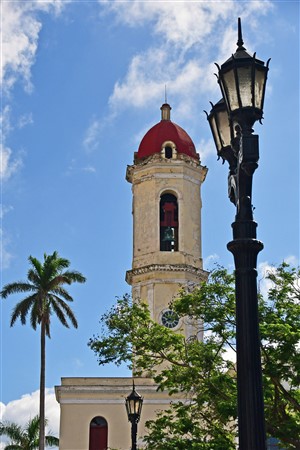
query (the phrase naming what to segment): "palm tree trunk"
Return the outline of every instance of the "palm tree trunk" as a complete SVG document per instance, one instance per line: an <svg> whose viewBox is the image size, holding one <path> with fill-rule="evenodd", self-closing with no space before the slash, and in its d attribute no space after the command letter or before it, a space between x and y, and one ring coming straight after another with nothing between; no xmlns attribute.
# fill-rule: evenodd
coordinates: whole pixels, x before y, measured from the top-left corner
<svg viewBox="0 0 300 450"><path fill-rule="evenodd" d="M39 415L40 419L39 430L39 450L45 450L45 323L42 317L41 324L41 356L40 379L40 404Z"/></svg>

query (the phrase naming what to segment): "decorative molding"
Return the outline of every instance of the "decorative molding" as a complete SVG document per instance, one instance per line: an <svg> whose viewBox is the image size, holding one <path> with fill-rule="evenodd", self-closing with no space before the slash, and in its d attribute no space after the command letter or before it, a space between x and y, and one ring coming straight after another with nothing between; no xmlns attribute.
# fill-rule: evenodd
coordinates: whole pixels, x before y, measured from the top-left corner
<svg viewBox="0 0 300 450"><path fill-rule="evenodd" d="M124 398L120 399L85 399L71 398L65 399L61 398L59 402L61 404L124 404L125 399L125 395ZM163 404L168 404L178 402L181 400L177 399L160 399L162 400L156 399L145 399L144 397L144 401L143 404L158 404L156 405Z"/></svg>
<svg viewBox="0 0 300 450"><path fill-rule="evenodd" d="M190 265L184 264L153 264L126 271L126 282L131 285L133 277L153 272L184 272L189 273L195 275L199 278L199 281L203 281L207 279L208 272L204 270Z"/></svg>
<svg viewBox="0 0 300 450"><path fill-rule="evenodd" d="M180 173L157 173L149 175L148 175L141 177L140 181L142 182L151 179L181 179L189 181L195 184L200 186L202 182L202 181L193 177Z"/></svg>
<svg viewBox="0 0 300 450"><path fill-rule="evenodd" d="M156 153L143 160L135 160L133 165L128 165L126 172L126 180L131 183L133 182L133 175L136 170L140 171L147 168L146 166L150 166L153 168L166 167L171 165L174 168L180 166L183 162L198 171L200 168L201 174L201 182L204 181L208 170L206 166L201 165L200 161L185 154L177 153L177 159L167 159L162 156L161 153Z"/></svg>

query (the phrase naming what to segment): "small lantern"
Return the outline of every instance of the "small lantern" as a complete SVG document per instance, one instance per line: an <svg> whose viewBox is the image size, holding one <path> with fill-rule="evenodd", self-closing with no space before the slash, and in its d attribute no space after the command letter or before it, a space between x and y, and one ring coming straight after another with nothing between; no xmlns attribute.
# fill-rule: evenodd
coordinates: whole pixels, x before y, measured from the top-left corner
<svg viewBox="0 0 300 450"><path fill-rule="evenodd" d="M128 419L130 422L134 423L138 423L140 418L142 407L143 401L143 397L141 397L135 390L135 386L133 381L133 388L131 393L126 397L125 402Z"/></svg>
<svg viewBox="0 0 300 450"><path fill-rule="evenodd" d="M236 166L236 158L234 152L234 145L235 139L232 121L229 119L227 110L226 105L222 98L218 103L214 105L210 102L212 107L209 115L205 110L208 119L213 136L217 151L218 157L228 161L231 170L235 170Z"/></svg>
<svg viewBox="0 0 300 450"><path fill-rule="evenodd" d="M256 120L261 120L263 116L263 108L269 60L265 66L263 61L256 59L256 54L251 57L243 46L243 43L240 17L238 20L238 39L237 43L238 47L236 53L223 64L220 67L217 65L219 71L218 78L224 100L226 104L230 118L237 121L243 128L251 128Z"/></svg>
<svg viewBox="0 0 300 450"><path fill-rule="evenodd" d="M214 105L210 101L212 108L209 115L205 110L207 117L209 122L218 154L219 154L221 150L230 145L233 137L232 128L231 124L230 124L225 102L222 98L218 103Z"/></svg>

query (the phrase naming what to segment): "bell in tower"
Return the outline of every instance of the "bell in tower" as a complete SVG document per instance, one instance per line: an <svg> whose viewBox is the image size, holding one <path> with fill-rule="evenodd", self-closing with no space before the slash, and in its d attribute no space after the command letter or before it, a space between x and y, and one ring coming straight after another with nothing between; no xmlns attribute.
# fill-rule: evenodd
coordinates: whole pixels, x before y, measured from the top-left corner
<svg viewBox="0 0 300 450"><path fill-rule="evenodd" d="M161 196L160 203L160 251L178 251L178 209L177 200L175 196L171 194L165 194Z"/></svg>

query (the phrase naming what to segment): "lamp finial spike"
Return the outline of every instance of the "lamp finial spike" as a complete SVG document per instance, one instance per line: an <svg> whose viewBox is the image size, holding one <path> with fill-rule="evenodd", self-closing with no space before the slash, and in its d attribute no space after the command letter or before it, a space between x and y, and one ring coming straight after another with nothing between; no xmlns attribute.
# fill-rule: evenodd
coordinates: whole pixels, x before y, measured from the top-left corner
<svg viewBox="0 0 300 450"><path fill-rule="evenodd" d="M244 50L243 43L244 45L244 42L242 36L242 34L241 19L239 16L238 21L238 39L237 43L238 49L236 50Z"/></svg>
<svg viewBox="0 0 300 450"><path fill-rule="evenodd" d="M167 103L167 86L165 83L165 103Z"/></svg>

